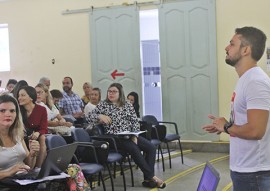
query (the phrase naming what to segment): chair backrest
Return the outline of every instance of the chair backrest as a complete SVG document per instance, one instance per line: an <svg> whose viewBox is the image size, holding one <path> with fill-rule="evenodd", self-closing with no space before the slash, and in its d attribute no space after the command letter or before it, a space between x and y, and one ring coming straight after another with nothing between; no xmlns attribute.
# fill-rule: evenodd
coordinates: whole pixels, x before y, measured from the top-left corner
<svg viewBox="0 0 270 191"><path fill-rule="evenodd" d="M157 126L153 127L151 135L152 138L160 139L158 140L163 141L165 139L167 131L167 129L165 125L155 125Z"/></svg>
<svg viewBox="0 0 270 191"><path fill-rule="evenodd" d="M147 139L150 140L151 140L151 137L152 125L148 123L145 121L139 121L140 125L140 129L141 131L145 131L147 132L140 135L141 136L142 136Z"/></svg>
<svg viewBox="0 0 270 191"><path fill-rule="evenodd" d="M49 150L56 147L63 146L67 144L64 138L58 135L48 135L46 138L46 143L47 147Z"/></svg>
<svg viewBox="0 0 270 191"><path fill-rule="evenodd" d="M151 115L147 115L143 116L142 120L147 122L148 123L152 124L153 125L158 125L159 124L158 121L155 116Z"/></svg>
<svg viewBox="0 0 270 191"><path fill-rule="evenodd" d="M74 141L79 142L90 142L92 141L91 138L85 129L81 128L74 128L71 130L71 134Z"/></svg>
<svg viewBox="0 0 270 191"><path fill-rule="evenodd" d="M75 142L86 143L92 144L95 148L97 156L99 163L104 164L105 160L106 162L107 160L109 149L109 145L107 142L103 141L93 141L92 143L92 140L88 133L85 129L81 128L74 128L73 130L72 128L71 134ZM93 157L94 157L92 152L94 152L89 149L89 147L80 147L80 145L79 144L76 154L80 157L78 157L80 162L84 162L93 161Z"/></svg>

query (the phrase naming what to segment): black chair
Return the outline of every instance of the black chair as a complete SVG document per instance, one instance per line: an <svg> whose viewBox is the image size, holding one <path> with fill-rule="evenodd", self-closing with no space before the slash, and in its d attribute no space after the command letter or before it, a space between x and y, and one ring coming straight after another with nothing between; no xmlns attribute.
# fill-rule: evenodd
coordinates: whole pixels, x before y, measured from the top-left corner
<svg viewBox="0 0 270 191"><path fill-rule="evenodd" d="M140 121L140 130L142 131L146 131L146 133L140 135L149 140L152 144L156 146L158 150L158 157L157 161L159 162L159 152L160 152L162 160L163 173L165 170L164 160L163 153L161 147L162 140L164 140L166 133L166 129L160 129L158 132L158 129L159 127L152 126L152 125L144 121Z"/></svg>
<svg viewBox="0 0 270 191"><path fill-rule="evenodd" d="M122 165L123 156L119 153L118 153L116 145L113 141L115 140L108 138L101 138L95 137L92 142L92 138L89 135L85 129L79 128L74 128L76 129L72 129L72 136L75 141L78 142L88 143L91 142L95 143L95 140L101 141L105 141L109 144L109 148L114 148L114 151L109 151L107 160L102 162L101 164L106 166L107 167L111 182L112 190L113 191L114 191L114 185L112 176L109 164L114 164L117 162L120 164L121 172L123 176L124 190L126 190L126 185L125 176ZM115 178L115 174L114 172L114 176ZM114 171L115 173L115 170Z"/></svg>
<svg viewBox="0 0 270 191"><path fill-rule="evenodd" d="M183 153L181 144L180 140L180 136L178 132L177 124L174 122L158 121L155 116L151 115L146 115L144 116L143 116L142 120L157 127L157 126L165 124L173 125L175 128L175 133L166 134L165 138L162 140L161 141L165 143L166 143L167 148L169 156L169 160L170 168L172 167L171 162L171 158L169 146L169 142L171 142L177 140L179 144L179 147L181 152L181 156L182 164L184 163L183 158ZM165 125L164 127L166 127Z"/></svg>
<svg viewBox="0 0 270 191"><path fill-rule="evenodd" d="M123 174L124 190L126 187L125 177L122 165L124 158L127 158L128 160L131 176L132 187L134 187L134 180L132 167L130 158L128 153L125 152L120 149L119 148L117 145L118 140L118 136L110 135L106 135L104 132L104 126L101 124L99 124L92 128L91 132L87 132L90 134L91 138L95 140L99 140L108 141L110 145L110 150L108 159L109 157L110 159L110 154L115 155L114 153L120 154L122 158L121 159L120 163L121 171L122 176ZM116 175L116 167L114 164L114 179ZM114 162L112 161L114 160L107 161L111 163ZM114 161L116 161L115 158ZM115 162L114 163L115 165Z"/></svg>
<svg viewBox="0 0 270 191"><path fill-rule="evenodd" d="M81 149L81 147L88 151L89 154L90 152L92 157L88 157L87 159L82 159L80 155L78 159L76 155L73 157L75 161L81 168L86 178L90 184L90 185L92 189L92 177L95 173L99 175L99 179L101 179L103 187L103 190L106 191L106 189L102 173L103 167L101 164L99 164L98 158L96 150L100 150L105 151L103 155L106 157L106 156L108 145L105 144L107 143L95 144L97 145L91 144L78 143L78 149ZM58 135L48 135L46 138L46 144L48 149L51 149L57 147L62 146L67 144L63 137L62 137Z"/></svg>

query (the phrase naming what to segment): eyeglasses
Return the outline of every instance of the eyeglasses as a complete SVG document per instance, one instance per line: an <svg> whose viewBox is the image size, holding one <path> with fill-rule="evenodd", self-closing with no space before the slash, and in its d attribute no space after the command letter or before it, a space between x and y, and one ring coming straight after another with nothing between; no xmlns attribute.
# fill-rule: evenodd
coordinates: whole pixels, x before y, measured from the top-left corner
<svg viewBox="0 0 270 191"><path fill-rule="evenodd" d="M112 90L108 90L107 93L110 94L115 94L119 92L120 91Z"/></svg>

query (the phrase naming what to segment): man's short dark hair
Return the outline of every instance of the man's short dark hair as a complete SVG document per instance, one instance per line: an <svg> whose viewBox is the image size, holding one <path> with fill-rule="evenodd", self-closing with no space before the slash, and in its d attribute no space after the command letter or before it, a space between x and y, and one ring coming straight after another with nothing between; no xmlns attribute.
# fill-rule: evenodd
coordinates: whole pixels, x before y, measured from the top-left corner
<svg viewBox="0 0 270 191"><path fill-rule="evenodd" d="M56 89L54 89L50 91L52 97L55 98L59 98L59 99L63 98L63 94L61 93L62 92Z"/></svg>
<svg viewBox="0 0 270 191"><path fill-rule="evenodd" d="M266 39L267 39L266 35L260 30L254 27L244 27L242 28L236 28L235 31L236 34L241 35L241 46L245 46L249 45L251 48L251 56L254 60L259 61L262 56L265 50Z"/></svg>

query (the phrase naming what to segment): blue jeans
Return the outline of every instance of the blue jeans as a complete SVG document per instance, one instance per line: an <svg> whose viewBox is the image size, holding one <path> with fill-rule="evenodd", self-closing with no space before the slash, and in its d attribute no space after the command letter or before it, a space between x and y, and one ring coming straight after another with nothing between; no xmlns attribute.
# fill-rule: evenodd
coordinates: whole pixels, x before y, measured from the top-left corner
<svg viewBox="0 0 270 191"><path fill-rule="evenodd" d="M233 184L233 191L270 191L270 171L262 171L251 173L240 173L232 171L231 172L231 177Z"/></svg>

